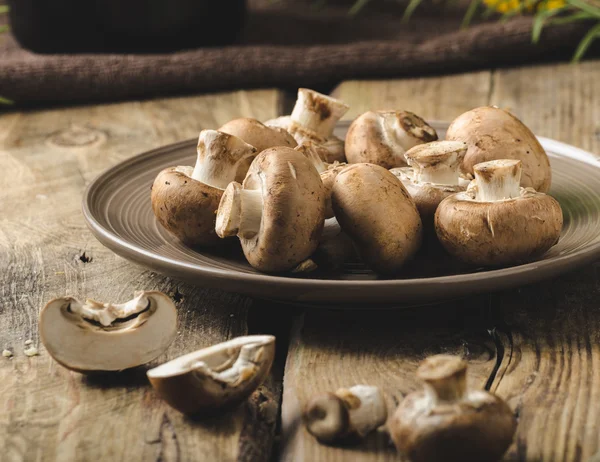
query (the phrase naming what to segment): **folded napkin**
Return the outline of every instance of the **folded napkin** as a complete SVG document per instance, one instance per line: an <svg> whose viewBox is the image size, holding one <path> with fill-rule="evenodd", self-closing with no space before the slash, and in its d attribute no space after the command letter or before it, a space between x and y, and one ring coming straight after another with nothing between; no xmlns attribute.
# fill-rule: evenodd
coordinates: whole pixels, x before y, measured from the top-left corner
<svg viewBox="0 0 600 462"><path fill-rule="evenodd" d="M342 7L320 12L296 8L250 9L245 27L237 43L230 46L193 49L161 54L105 54L43 55L24 50L9 34L0 39L0 95L13 100L18 105L104 101L254 87L299 87L325 88L343 80L361 78L387 78L428 74L456 72L524 63L569 59L590 24L576 23L546 27L538 44L531 43L531 18L519 17L504 23L490 22L472 26L464 31L459 29L460 17L415 17L405 24L395 15L385 14L350 17Z"/></svg>

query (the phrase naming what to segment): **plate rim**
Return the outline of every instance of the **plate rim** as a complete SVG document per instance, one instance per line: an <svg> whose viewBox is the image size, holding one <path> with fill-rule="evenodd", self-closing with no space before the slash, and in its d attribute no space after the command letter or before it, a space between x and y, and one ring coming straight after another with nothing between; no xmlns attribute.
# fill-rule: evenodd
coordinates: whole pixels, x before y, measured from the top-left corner
<svg viewBox="0 0 600 462"><path fill-rule="evenodd" d="M355 289L383 289L419 286L423 287L449 284L472 283L491 280L498 281L499 287L505 279L523 273L536 274L536 270L547 269L552 274L537 278L533 277L527 282L552 277L600 258L600 241L565 255L558 255L545 260L536 261L514 266L474 272L425 278L387 279L367 280L320 279L307 277L298 278L266 273L250 273L199 265L167 257L145 249L116 235L97 221L90 209L89 198L105 179L149 156L164 155L166 148L170 151L194 145L197 138L192 138L168 144L137 154L108 168L95 177L85 188L82 198L82 211L87 225L98 240L113 251L120 254L117 249L136 254L135 261L143 263L159 272L163 271L167 274L174 269L178 272L192 272L200 280L228 279L233 275L237 283L250 284L269 281L293 286L297 289L330 289L351 287ZM545 150L552 150L555 155L568 158L594 166L600 172L600 158L592 153L566 143L549 138L536 136ZM435 120L430 122L431 126L448 127L448 122ZM155 268L157 262L160 262L159 268ZM347 125L345 120L339 125ZM124 258L131 259L129 255Z"/></svg>

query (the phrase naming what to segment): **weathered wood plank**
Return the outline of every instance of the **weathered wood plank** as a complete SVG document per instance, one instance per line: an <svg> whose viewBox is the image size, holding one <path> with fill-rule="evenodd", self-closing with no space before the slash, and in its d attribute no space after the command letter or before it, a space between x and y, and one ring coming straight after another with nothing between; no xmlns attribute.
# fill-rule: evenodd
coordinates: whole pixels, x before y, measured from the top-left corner
<svg viewBox="0 0 600 462"><path fill-rule="evenodd" d="M227 416L196 422L181 415L157 399L146 381L144 368L98 377L86 377L66 370L52 361L37 338L37 312L46 300L67 294L110 301L126 301L136 289L157 289L171 294L178 303L180 325L177 338L160 361L248 332L247 317L250 300L242 296L197 288L177 282L127 262L101 246L87 230L80 212L81 194L86 183L103 169L137 153L173 141L197 136L200 129L217 126L236 116L251 116L266 120L279 114L279 92L268 90L160 100L0 115L0 260L0 348L13 351L13 359L0 358L0 459L4 460L268 460L271 451L280 386L275 376L249 402ZM40 351L39 356L28 357L23 354L26 339L32 339ZM262 436L255 441L247 442L252 435Z"/></svg>
<svg viewBox="0 0 600 462"><path fill-rule="evenodd" d="M480 105L486 104L489 98L491 80L489 70L475 73L471 73L440 77L430 77L396 80L368 81L349 81L341 83L331 94L336 97L341 99L351 106L344 118L348 121L369 110L397 108L411 111L428 120L451 120L464 111Z"/></svg>
<svg viewBox="0 0 600 462"><path fill-rule="evenodd" d="M516 441L505 460L586 461L600 450L600 406L596 395L600 385L600 350L598 346L600 327L600 314L597 300L600 293L600 267L597 263L560 278L498 295L493 305L503 318L505 355L492 389L509 399L509 404L518 411L519 419ZM600 154L600 61L591 61L576 65L558 65L499 71L494 74L491 103L510 108L538 134L554 138Z"/></svg>

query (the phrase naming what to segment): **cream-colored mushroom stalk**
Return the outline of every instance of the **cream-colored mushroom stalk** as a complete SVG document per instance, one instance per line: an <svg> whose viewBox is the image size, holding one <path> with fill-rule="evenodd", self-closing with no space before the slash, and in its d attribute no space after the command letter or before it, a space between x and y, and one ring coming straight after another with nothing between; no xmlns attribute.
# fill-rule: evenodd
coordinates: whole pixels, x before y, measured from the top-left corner
<svg viewBox="0 0 600 462"><path fill-rule="evenodd" d="M332 135L336 124L339 120L347 111L349 106L338 100L309 89L301 88L298 92L297 100L291 114L291 120L296 123L305 128L313 131L320 136L324 138L328 138Z"/></svg>
<svg viewBox="0 0 600 462"><path fill-rule="evenodd" d="M246 171L257 151L254 147L235 136L214 130L202 130L199 136L197 148L197 161L192 173L191 178L213 187L221 189L225 189L229 183L239 177L238 172L244 169Z"/></svg>
<svg viewBox="0 0 600 462"><path fill-rule="evenodd" d="M481 163L474 166L474 172L476 184L475 195L475 200L481 202L493 202L520 197L521 193L520 185L521 173L521 161L512 159L501 159Z"/></svg>
<svg viewBox="0 0 600 462"><path fill-rule="evenodd" d="M262 218L263 204L262 191L245 189L238 182L232 182L227 187L224 193L217 213L216 226L216 232L219 237L223 238L237 235L245 239L250 239L256 235L260 229Z"/></svg>
<svg viewBox="0 0 600 462"><path fill-rule="evenodd" d="M459 185L460 167L466 151L466 144L462 142L450 141L437 141L416 146L409 150L405 155L407 161L412 170L412 180L417 183L429 183L441 185Z"/></svg>
<svg viewBox="0 0 600 462"><path fill-rule="evenodd" d="M467 364L461 357L446 355L437 355L429 358L422 363L418 370L418 377L425 382L424 388L427 395L432 401L432 403L437 404L448 402L460 401L464 398L467 391L466 373L467 369Z"/></svg>
<svg viewBox="0 0 600 462"><path fill-rule="evenodd" d="M103 303L90 299L86 299L85 303L81 303L74 299L70 305L70 311L79 315L86 319L98 322L103 326L110 326L115 320L128 318L131 316L138 314L147 309L150 303L145 292L136 292L134 299L122 304Z"/></svg>
<svg viewBox="0 0 600 462"><path fill-rule="evenodd" d="M380 389L374 386L357 385L348 389L340 388L334 393L327 393L313 398L307 405L304 411L303 417L307 430L322 442L333 442L348 439L362 438L385 423L387 419L387 409L384 397Z"/></svg>

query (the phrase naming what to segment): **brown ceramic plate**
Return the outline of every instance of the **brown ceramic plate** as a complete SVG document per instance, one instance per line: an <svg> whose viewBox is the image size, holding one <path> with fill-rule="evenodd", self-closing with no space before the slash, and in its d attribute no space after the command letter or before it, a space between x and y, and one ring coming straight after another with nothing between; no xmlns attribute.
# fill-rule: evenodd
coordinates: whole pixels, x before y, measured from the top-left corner
<svg viewBox="0 0 600 462"><path fill-rule="evenodd" d="M177 165L194 165L196 140L190 140L162 147L136 156L104 172L88 186L83 199L83 212L90 228L100 242L121 256L159 272L203 286L213 287L258 297L335 308L399 306L406 304L419 304L522 285L552 277L600 258L600 160L592 154L554 140L539 138L550 157L553 173L552 195L559 200L564 212L564 226L559 243L537 261L507 268L491 269L464 267L441 255L432 259L417 259L397 279L381 279L361 265L350 265L337 274L312 274L302 277L290 275L268 275L257 272L248 265L234 239L226 247L210 249L192 249L185 246L163 229L153 217L150 200L150 188L157 173L165 167ZM447 127L446 123L432 123L442 138ZM343 136L349 125L340 123L337 134Z"/></svg>

